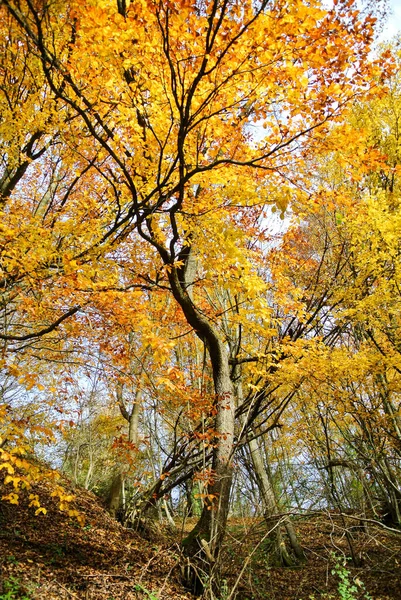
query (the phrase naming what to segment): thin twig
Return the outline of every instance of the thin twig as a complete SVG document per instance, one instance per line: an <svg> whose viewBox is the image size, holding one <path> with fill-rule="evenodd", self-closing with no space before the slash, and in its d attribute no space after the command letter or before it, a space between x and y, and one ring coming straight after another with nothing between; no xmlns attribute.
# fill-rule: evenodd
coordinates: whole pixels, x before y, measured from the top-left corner
<svg viewBox="0 0 401 600"><path fill-rule="evenodd" d="M226 600L230 600L232 599L236 589L237 588L245 570L247 567L253 555L267 537L276 529L284 523L285 519L282 518L268 531L266 533L256 545L251 552L247 557L239 574L231 590L229 595L227 596Z"/></svg>
<svg viewBox="0 0 401 600"><path fill-rule="evenodd" d="M59 581L55 580L53 581L72 597L77 599L78 600L79 600L79 597L75 594L69 590L62 584Z"/></svg>

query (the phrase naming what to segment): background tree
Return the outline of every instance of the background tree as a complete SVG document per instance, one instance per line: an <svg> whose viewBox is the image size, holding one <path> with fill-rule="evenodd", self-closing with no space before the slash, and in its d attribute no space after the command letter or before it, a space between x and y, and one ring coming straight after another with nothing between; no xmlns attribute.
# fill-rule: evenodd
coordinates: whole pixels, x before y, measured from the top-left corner
<svg viewBox="0 0 401 600"><path fill-rule="evenodd" d="M2 0L2 18L16 29L15 44L28 48L40 66L42 109L57 140L55 161L50 151L42 154L39 172L51 173L44 215L25 209L25 234L15 236L17 215L24 204L24 187L36 181L29 169L8 200L4 223L5 235L12 238L2 256L5 281L15 294L3 339L15 350L59 352L66 338L79 339L79 333L91 323L102 322L97 313L109 301L121 316L134 305L143 332L152 322L146 315L147 294L171 294L184 317L185 327L190 327L206 347L213 381L213 433L210 440L209 477L201 518L184 546L190 558L201 552L213 564L218 558L227 520L232 477L236 418L250 411L245 423L249 428L267 395L264 373L258 387L237 413L230 345L224 325L226 306L213 291L223 286L244 300L239 311L233 304L232 311L242 328L271 317L268 301L269 282L259 273L265 206L272 203L283 210L290 201L310 200L309 192L304 190L306 157L324 147L331 121L339 119L344 106L366 88L373 69L367 58L373 31L373 18L360 19L353 2L340 3L325 11L319 2L245 2L227 1L125 4L108 1L33 3ZM296 338L312 328L311 320L304 329L298 319ZM259 140L251 132L256 123L266 132ZM289 399L298 383L292 383L283 394ZM168 325L161 346L169 347ZM316 329L316 316L323 306L317 305L312 323Z"/></svg>

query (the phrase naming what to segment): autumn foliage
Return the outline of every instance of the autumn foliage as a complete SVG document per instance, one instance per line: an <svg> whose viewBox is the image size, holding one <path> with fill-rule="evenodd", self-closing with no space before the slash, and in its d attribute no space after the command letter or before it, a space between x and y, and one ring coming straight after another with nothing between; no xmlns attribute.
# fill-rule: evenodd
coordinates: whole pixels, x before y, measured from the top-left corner
<svg viewBox="0 0 401 600"><path fill-rule="evenodd" d="M238 471L258 485L267 518L296 502L287 489L282 508L277 492L292 464L308 462L325 490L317 504L341 511L350 507L378 517L383 503L396 526L400 526L399 305L399 155L398 121L400 106L397 50L384 49L377 64L370 53L376 20L350 0L336 1L329 10L318 1L219 1L3 0L0 4L0 148L0 230L2 382L0 457L8 501L18 503L19 491L41 478L56 485L57 474L34 456L50 457L49 447L66 448L63 465L76 482L109 496L111 510L133 519L168 507L167 500L183 493L199 521L182 546L191 559L201 550L210 567L218 560ZM71 495L54 486L61 509L78 518ZM297 558L303 557L288 519L283 523ZM284 233L275 233L270 222L285 217ZM29 499L37 514L45 511L34 492ZM296 500L299 510L313 502ZM284 563L292 558L280 550Z"/></svg>

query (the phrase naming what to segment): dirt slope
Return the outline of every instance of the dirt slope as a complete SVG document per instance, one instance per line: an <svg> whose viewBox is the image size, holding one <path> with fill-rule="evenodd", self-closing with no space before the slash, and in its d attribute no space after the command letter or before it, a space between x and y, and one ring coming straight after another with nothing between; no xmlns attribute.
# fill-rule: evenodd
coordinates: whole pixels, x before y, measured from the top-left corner
<svg viewBox="0 0 401 600"><path fill-rule="evenodd" d="M22 498L18 506L0 502L0 565L1 571L0 600L46 600L67 599L90 600L188 600L193 597L182 588L178 563L178 534L163 535L155 533L148 540L131 530L126 529L111 518L94 495L83 490L76 490L76 507L85 517L84 527L60 511L44 485L36 490L48 514L35 516L35 508L28 508L28 497ZM235 600L339 600L340 574L331 572L349 553L343 522L338 516L327 513L296 521L296 526L308 560L306 564L293 568L276 568L271 560L271 549L264 522L258 519L231 519L222 558L224 587L221 600L228 597L232 588L236 586ZM349 600L401 600L401 535L387 532L371 523L363 532L351 520L345 524L351 533L355 552L361 561L358 568L347 565L349 585L355 588L352 595L343 596ZM188 531L195 523L189 520L185 525ZM245 564L242 577L236 581Z"/></svg>
<svg viewBox="0 0 401 600"><path fill-rule="evenodd" d="M359 522L349 518L342 519L339 515L330 512L312 515L293 521L306 555L307 561L304 565L296 565L292 568L283 568L275 567L271 559L271 543L268 538L260 543L266 533L266 524L260 520L231 520L229 533L224 551L225 576L228 589L232 588L245 561L251 556L246 569L238 585L238 600L401 600L401 532L390 532L373 523L368 523L363 531L359 526ZM346 535L347 531L360 566L355 567L350 559L350 550ZM344 585L341 594L339 588L343 576L348 577L348 584Z"/></svg>
<svg viewBox="0 0 401 600"><path fill-rule="evenodd" d="M0 557L3 587L1 594L11 590L10 598L31 598L37 600L67 599L76 598L88 600L123 600L140 599L161 600L190 598L179 583L179 572L173 546L169 548L160 540L145 540L135 532L125 529L110 517L93 494L83 491L77 493L76 508L85 515L85 526L80 526L75 519L70 519L58 510L55 502L49 495L48 490L43 487L36 490L48 512L44 515L35 516L34 509L28 507L27 499L22 498L18 506L0 502Z"/></svg>

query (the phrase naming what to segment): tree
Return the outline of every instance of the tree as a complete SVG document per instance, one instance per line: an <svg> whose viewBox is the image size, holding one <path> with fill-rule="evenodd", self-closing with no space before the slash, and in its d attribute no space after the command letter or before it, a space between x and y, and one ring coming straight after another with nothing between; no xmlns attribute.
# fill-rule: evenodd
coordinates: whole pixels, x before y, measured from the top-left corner
<svg viewBox="0 0 401 600"><path fill-rule="evenodd" d="M327 151L310 158L309 168L315 169L314 185L310 193L326 201L294 205L295 218L282 243L272 254L272 271L288 337L281 346L285 359L275 377L284 386L297 387L292 406L295 410L290 424L293 443L303 440L306 452L324 484L325 497L319 501L342 512L351 509L363 517L369 514L378 518L385 512L387 525L399 526L400 481L399 476L399 372L398 364L399 264L399 227L398 134L399 88L398 73L394 73L370 101L355 104L341 127L334 127L327 139ZM338 142L348 137L352 129L354 142L347 145ZM351 552L356 562L351 538L347 532Z"/></svg>
<svg viewBox="0 0 401 600"><path fill-rule="evenodd" d="M322 145L331 121L340 117L343 106L367 86L372 71L368 56L374 21L370 16L361 21L353 2L338 2L332 10L324 10L319 2L245 1L226 0L128 3L108 0L80 2L42 2L2 0L2 21L11 22L16 31L15 42L29 49L40 64L42 109L57 140L57 169L53 169L45 213L39 222L27 219L28 244L37 247L39 237L48 240L26 273L19 265L27 247L15 241L12 260L5 254L5 281L16 291L23 288L30 302L12 295L14 316L2 338L10 344L54 336L68 319L79 328L100 290L122 289L125 303L138 302L138 292L161 290L172 294L187 323L207 347L214 382L215 414L212 469L207 501L198 524L186 544L190 557L203 550L213 561L218 558L228 512L234 447L235 401L229 354L222 325L220 307L210 300L208 289L220 280L245 299L239 319L253 309L262 317L268 305L263 296L268 284L259 276L255 248L260 237L266 203L284 209L290 199L304 195L293 175L312 148ZM22 181L8 200L10 222L22 200ZM251 134L255 124L265 130L261 140ZM41 157L41 169L53 159L49 153ZM27 324L21 332L21 314Z"/></svg>

